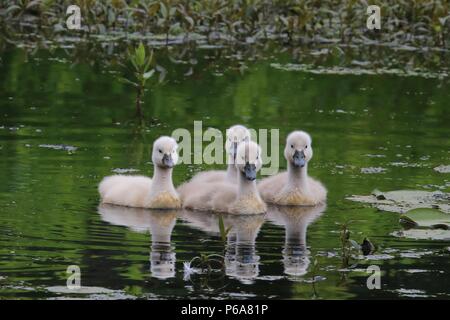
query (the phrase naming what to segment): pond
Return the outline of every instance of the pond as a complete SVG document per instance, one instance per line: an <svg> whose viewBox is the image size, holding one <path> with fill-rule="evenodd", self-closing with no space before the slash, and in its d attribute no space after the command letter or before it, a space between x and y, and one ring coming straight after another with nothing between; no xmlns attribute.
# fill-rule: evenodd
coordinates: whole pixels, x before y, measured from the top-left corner
<svg viewBox="0 0 450 320"><path fill-rule="evenodd" d="M289 58L275 55L250 64L244 73L220 69L221 61L214 61L216 72L200 67L191 78L182 77L151 89L145 96L145 124L137 124L133 117L134 89L116 81L106 67L84 63L72 64L62 51L51 53L43 51L29 57L20 49L8 49L1 54L0 73L0 298L43 299L86 297L95 299L128 298L171 299L184 298L295 299L450 298L450 240L417 239L400 237L399 214L381 211L368 205L345 199L353 195L368 195L375 189L389 191L405 189L450 192L449 174L433 169L450 163L449 115L450 85L447 79L363 74L319 74L275 68L273 63L289 63ZM184 211L163 212L103 206L99 207L98 184L102 177L118 172L151 175L153 170L150 158L151 143L161 135L170 135L175 128L193 130L194 122L202 120L204 129L213 127L223 131L238 122L250 128L280 129L280 171L287 168L282 152L286 135L297 128L309 132L313 138L314 156L309 165L309 173L328 188L327 206L311 208L272 208L263 216L225 216L224 223L232 228L226 244L222 242L218 228L218 215ZM225 254L226 273L208 278L197 274L186 276L183 264L201 254L220 254ZM354 254L349 265L344 265L340 238L341 224L350 221L351 238L360 243L368 236L378 250L369 256ZM199 171L219 166L181 164L174 169L174 184L179 185ZM67 269L70 265L80 266L83 291L75 294L66 289ZM377 265L381 271L381 290L367 288L368 266Z"/></svg>

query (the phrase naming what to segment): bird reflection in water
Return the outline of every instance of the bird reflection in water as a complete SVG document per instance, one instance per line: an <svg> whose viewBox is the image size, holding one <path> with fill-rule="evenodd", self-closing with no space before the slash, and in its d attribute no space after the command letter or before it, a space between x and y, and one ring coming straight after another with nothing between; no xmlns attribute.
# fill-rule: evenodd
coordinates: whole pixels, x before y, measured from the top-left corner
<svg viewBox="0 0 450 320"><path fill-rule="evenodd" d="M176 256L174 248L171 243L171 236L179 211L167 209L163 210L133 208L103 204L99 206L98 211L101 216L102 220L111 224L121 226L127 227L136 232L149 232L151 236L150 268L152 277L162 280L175 277L175 268Z"/></svg>
<svg viewBox="0 0 450 320"><path fill-rule="evenodd" d="M319 217L320 217L326 208L325 203L314 207L290 206L269 206L268 209L267 218L276 225L283 226L285 229L285 243L282 253L283 257L284 271L287 276L300 277L306 274L310 263L309 252L306 241L307 231L308 226Z"/></svg>

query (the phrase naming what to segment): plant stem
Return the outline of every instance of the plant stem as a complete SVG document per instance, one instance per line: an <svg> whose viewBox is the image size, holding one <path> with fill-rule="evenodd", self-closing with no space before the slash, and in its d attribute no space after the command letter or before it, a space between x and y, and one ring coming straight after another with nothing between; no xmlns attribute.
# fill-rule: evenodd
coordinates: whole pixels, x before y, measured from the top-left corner
<svg viewBox="0 0 450 320"><path fill-rule="evenodd" d="M137 90L136 99L136 116L142 118L143 114L141 104L142 89L143 90L142 86L138 86Z"/></svg>

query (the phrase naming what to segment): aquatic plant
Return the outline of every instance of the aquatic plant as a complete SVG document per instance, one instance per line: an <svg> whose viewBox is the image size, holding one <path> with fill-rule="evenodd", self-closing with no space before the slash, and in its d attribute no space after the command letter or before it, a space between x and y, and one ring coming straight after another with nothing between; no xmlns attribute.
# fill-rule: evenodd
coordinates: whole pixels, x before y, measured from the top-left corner
<svg viewBox="0 0 450 320"><path fill-rule="evenodd" d="M189 261L183 263L184 269L184 274L183 281L190 281L193 285L197 287L201 290L215 291L219 291L225 287L226 285L214 289L211 285L219 281L220 282L224 279L225 275L225 268L224 257L220 255L216 254L205 254L201 253L200 255L196 256ZM190 277L196 275L195 279Z"/></svg>
<svg viewBox="0 0 450 320"><path fill-rule="evenodd" d="M151 43L153 49L163 48L171 63L188 65L183 74L188 77L196 73L196 68L189 59L177 58L187 51L194 51L198 48L214 50L214 57L230 57L231 69L243 73L248 66L243 62L270 57L274 52L284 52L291 55L292 66L299 66L307 72L333 74L392 74L429 77L442 79L448 77L449 62L450 8L448 1L430 0L402 0L374 1L382 10L382 32L366 29L367 4L359 1L347 0L341 2L310 0L153 0L112 0L108 1L88 0L44 0L40 1L22 0L18 1L7 0L0 2L0 35L8 45L18 45L35 53L39 47L54 49L63 47L69 53L88 46L102 48L92 51L92 56L102 56L97 59L109 63L122 47L141 42ZM82 20L82 29L77 31L67 30L65 10L69 4L80 5ZM154 65L163 79L168 66ZM264 57L264 51L272 51Z"/></svg>
<svg viewBox="0 0 450 320"><path fill-rule="evenodd" d="M438 209L444 213L450 213L450 206L449 202L450 198L450 193L438 190L434 191L410 190L397 190L386 192L382 192L378 190L374 190L370 195L363 195L365 196L355 195L346 198L352 201L368 204L380 210L385 211L399 213L405 213L413 209L421 209L425 208L434 209Z"/></svg>
<svg viewBox="0 0 450 320"><path fill-rule="evenodd" d="M193 257L189 262L184 262L184 281L190 281L193 283L199 283L202 290L204 289L213 290L209 285L210 281L215 281L223 279L225 276L225 249L227 236L232 227L225 228L222 215L219 215L218 220L220 236L224 246L223 253L222 255L218 254L209 254L201 253L197 256ZM200 275L199 279L195 282L190 277L195 274ZM214 273L218 276L213 276Z"/></svg>
<svg viewBox="0 0 450 320"><path fill-rule="evenodd" d="M351 232L348 225L356 221L350 220L340 224L340 230L341 228L340 235L341 250L342 264L342 268L347 268L351 265L352 253L356 251L357 253L361 253L364 255L368 255L374 253L377 248L366 236L363 240L361 244L360 244L355 240L351 238Z"/></svg>
<svg viewBox="0 0 450 320"><path fill-rule="evenodd" d="M227 235L228 235L231 229L231 226L227 228L225 228L222 215L219 215L219 229L222 241L223 241L224 245L226 244Z"/></svg>
<svg viewBox="0 0 450 320"><path fill-rule="evenodd" d="M133 76L133 80L128 79L124 77L120 77L121 81L128 83L132 85L136 88L136 98L135 102L136 110L136 115L140 117L144 116L141 104L143 97L145 93L145 86L148 80L153 77L156 70L153 68L151 68L153 61L153 51L147 52L147 51L141 42L134 50L128 52L129 60L132 64L134 77Z"/></svg>
<svg viewBox="0 0 450 320"><path fill-rule="evenodd" d="M313 291L312 298L312 299L316 299L319 298L316 287L316 279L317 273L319 269L319 262L317 258L315 258L313 262L313 266L311 270L312 282L311 281Z"/></svg>
<svg viewBox="0 0 450 320"><path fill-rule="evenodd" d="M210 41L237 41L277 39L290 45L314 42L318 43L331 42L366 44L373 42L399 46L409 45L417 48L434 46L448 49L448 41L450 34L450 10L448 0L401 0L375 1L371 2L381 7L383 32L366 29L367 3L363 1L347 0L338 2L334 1L302 0L198 0L194 1L178 0L135 0L131 1L117 0L104 1L92 0L33 0L5 0L0 5L0 14L4 17L0 24L7 24L9 29L22 28L23 21L34 22L51 30L57 23L63 26L65 18L65 10L70 3L81 7L83 30L90 33L137 32L144 36L153 35L164 35L167 45L170 37L190 33L204 36Z"/></svg>
<svg viewBox="0 0 450 320"><path fill-rule="evenodd" d="M215 270L220 270L224 268L224 265L223 256L216 254L205 254L201 253L199 256L195 256L189 263L192 268L196 268L200 269L202 273L205 273L209 275Z"/></svg>

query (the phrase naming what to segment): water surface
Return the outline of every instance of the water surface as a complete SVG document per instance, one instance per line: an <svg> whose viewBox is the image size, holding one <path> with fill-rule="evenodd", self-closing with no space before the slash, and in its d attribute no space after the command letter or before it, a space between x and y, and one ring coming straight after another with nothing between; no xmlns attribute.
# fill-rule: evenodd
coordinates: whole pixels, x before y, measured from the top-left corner
<svg viewBox="0 0 450 320"><path fill-rule="evenodd" d="M449 114L450 83L446 80L388 75L330 75L283 71L269 65L280 60L277 56L250 64L244 75L231 69L219 74L200 67L193 77L179 79L151 89L145 99L146 123L139 127L133 119L134 92L131 88L116 81L106 68L84 63L72 64L63 52L41 52L31 57L16 49L3 52L0 70L0 298L65 298L75 296L65 289L68 265L80 265L83 285L96 288L76 296L95 298L232 298L335 299L421 297L449 298L450 268L450 241L418 240L394 237L393 232L401 230L397 214L379 211L365 205L348 201L345 197L355 194L369 194L375 188L385 191L404 189L450 191L449 175L432 169L450 163ZM217 216L183 211L161 213L136 209L98 208L99 199L96 188L102 177L120 169L132 169L134 173L151 175L150 148L154 139L177 128L193 129L193 120L202 120L204 128L213 127L223 130L237 122L252 128L279 128L281 141L293 129L306 129L313 137L314 155L308 171L325 184L329 192L327 207L295 210L271 209L266 216L224 218L232 230L225 248L219 236ZM226 275L205 281L196 275L184 280L183 263L200 254L222 253L225 249ZM351 266L343 268L338 223L355 220L350 226L351 237L360 243L367 236L379 247L374 256L354 258ZM365 268L375 264L382 269L382 290L367 290ZM200 171L214 166L180 165L174 169L174 183L178 185ZM280 143L280 171L286 167Z"/></svg>

